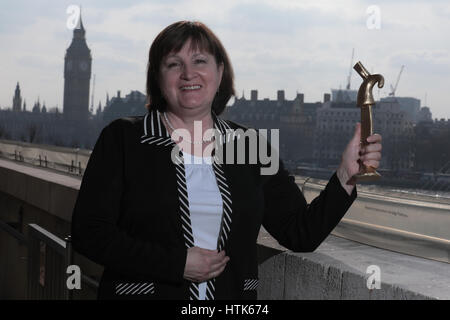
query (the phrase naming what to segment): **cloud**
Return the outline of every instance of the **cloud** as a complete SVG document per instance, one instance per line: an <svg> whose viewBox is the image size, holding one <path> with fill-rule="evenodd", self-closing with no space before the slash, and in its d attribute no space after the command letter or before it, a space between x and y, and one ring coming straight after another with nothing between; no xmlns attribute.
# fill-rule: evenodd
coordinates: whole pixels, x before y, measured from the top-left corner
<svg viewBox="0 0 450 320"><path fill-rule="evenodd" d="M448 51L438 51L420 50L422 51L417 51L398 53L391 57L391 65L396 66L403 64L407 66L409 70L418 74L423 75L432 75L436 77L442 77L447 78L450 73L450 55Z"/></svg>

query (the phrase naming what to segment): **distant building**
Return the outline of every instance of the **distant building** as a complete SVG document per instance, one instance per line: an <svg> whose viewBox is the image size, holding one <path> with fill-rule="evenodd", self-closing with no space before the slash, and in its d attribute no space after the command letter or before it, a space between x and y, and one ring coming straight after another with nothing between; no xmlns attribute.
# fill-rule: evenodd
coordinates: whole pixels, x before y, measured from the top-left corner
<svg viewBox="0 0 450 320"><path fill-rule="evenodd" d="M138 91L132 91L127 95L123 99L120 95L120 91L118 91L117 96L112 98L107 105L102 113L103 121L106 124L116 119L129 116L140 116L144 115L147 111L145 105L147 100L145 95Z"/></svg>
<svg viewBox="0 0 450 320"><path fill-rule="evenodd" d="M340 163L342 154L348 143L353 136L356 123L361 121L361 113L355 102L337 102L329 101L324 103L322 108L317 109L317 115L314 145L314 153L315 162L323 167L330 166L336 167ZM373 109L373 131L382 135L383 139L383 155L381 166L386 169L397 170L406 170L414 166L414 135L413 124L406 111L404 111L396 100L378 101Z"/></svg>
<svg viewBox="0 0 450 320"><path fill-rule="evenodd" d="M347 103L356 102L357 100L357 90L343 89L331 89L332 94L331 95L331 101L337 103Z"/></svg>
<svg viewBox="0 0 450 320"><path fill-rule="evenodd" d="M20 112L21 110L22 100L19 83L18 81L15 89L15 93L13 99L13 105L12 110Z"/></svg>
<svg viewBox="0 0 450 320"><path fill-rule="evenodd" d="M65 54L64 71L64 91L63 114L58 111L57 107L47 107L45 102L41 105L39 97L32 107L30 112L26 112L26 102L23 103L23 110L21 113L21 97L19 83L17 83L13 101L13 110L0 111L0 138L70 147L92 148L101 130L105 125L100 117L91 117L89 110L89 90L91 71L91 55L86 43L84 27L80 16L78 25L73 31L73 39Z"/></svg>
<svg viewBox="0 0 450 320"><path fill-rule="evenodd" d="M323 103L322 107L317 109L316 125L314 139L314 148L313 155L316 164L323 167L339 165L343 151L353 135L356 123L360 121L360 111L356 106L356 102L338 102L329 100Z"/></svg>
<svg viewBox="0 0 450 320"><path fill-rule="evenodd" d="M423 122L427 122L432 121L432 114L429 108L425 106L421 108L417 116L417 123Z"/></svg>
<svg viewBox="0 0 450 320"><path fill-rule="evenodd" d="M33 105L32 112L35 113L40 113L41 111L40 103L39 101L39 97L36 103L35 101L35 104Z"/></svg>
<svg viewBox="0 0 450 320"><path fill-rule="evenodd" d="M329 94L324 94L324 101L321 108L317 108L317 113L314 140L314 146L313 153L314 163L319 166L324 167L330 166L335 167L340 164L342 153L352 136L354 132L355 123L360 121L360 111L356 106L357 94L357 90L341 89L331 89L331 99Z"/></svg>
<svg viewBox="0 0 450 320"><path fill-rule="evenodd" d="M78 25L73 31L73 38L71 43L66 52L64 66L64 92L63 109L64 119L71 121L82 122L86 122L89 117L89 97L91 70L92 60L90 50L87 45L85 36L86 32L84 28L80 14Z"/></svg>
<svg viewBox="0 0 450 320"><path fill-rule="evenodd" d="M450 173L450 119L434 119L436 120L425 121L421 121L414 127L415 135L415 147L416 151L415 170L424 172L445 173Z"/></svg>
<svg viewBox="0 0 450 320"><path fill-rule="evenodd" d="M418 99L410 97L402 97L390 96L388 97L382 98L381 97L380 102L385 103L398 103L400 110L404 112L408 118L408 120L414 123L417 123L419 118L420 108L421 101Z"/></svg>
<svg viewBox="0 0 450 320"><path fill-rule="evenodd" d="M374 107L374 132L382 135L383 139L383 150L382 165L387 169L398 171L409 171L414 167L415 155L414 143L415 141L414 126L416 117L416 113L409 109L405 109L405 106L400 104L398 100L383 99Z"/></svg>
<svg viewBox="0 0 450 320"><path fill-rule="evenodd" d="M284 90L277 91L277 100L263 99L258 99L258 91L252 89L250 99L246 99L243 94L241 98L236 98L233 104L226 108L224 115L225 118L255 129L279 129L280 149L280 157L285 160L300 162L309 162L312 160L313 144L313 140L316 116L316 109L321 106L321 102L313 103L304 103L304 94L298 93L293 100L286 100Z"/></svg>

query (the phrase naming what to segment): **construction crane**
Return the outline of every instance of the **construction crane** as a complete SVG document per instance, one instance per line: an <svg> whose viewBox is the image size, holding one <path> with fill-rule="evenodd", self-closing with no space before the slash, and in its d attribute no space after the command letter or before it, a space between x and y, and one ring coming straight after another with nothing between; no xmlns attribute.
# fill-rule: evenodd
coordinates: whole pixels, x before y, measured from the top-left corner
<svg viewBox="0 0 450 320"><path fill-rule="evenodd" d="M351 79L353 63L354 53L354 47L352 50L352 55L351 59L349 75L348 76L346 89L349 90L350 90Z"/></svg>
<svg viewBox="0 0 450 320"><path fill-rule="evenodd" d="M391 91L389 94L389 96L395 96L395 92L397 88L400 78L401 75L403 71L404 67L404 65L402 65L396 81L395 86L390 85Z"/></svg>

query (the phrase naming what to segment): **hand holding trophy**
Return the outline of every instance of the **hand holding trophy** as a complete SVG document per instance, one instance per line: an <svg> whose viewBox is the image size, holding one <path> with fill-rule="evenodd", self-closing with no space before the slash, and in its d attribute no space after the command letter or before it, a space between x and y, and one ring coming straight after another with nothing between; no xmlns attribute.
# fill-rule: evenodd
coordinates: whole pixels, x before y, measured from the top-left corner
<svg viewBox="0 0 450 320"><path fill-rule="evenodd" d="M373 134L372 107L375 103L373 96L372 89L377 82L380 89L384 86L384 79L382 75L378 74L370 74L360 62L354 64L354 68L363 79L363 83L360 86L357 97L357 106L361 108L361 147L363 148L370 144L366 139ZM381 176L375 169L360 162L360 171L353 177L357 182L372 181L379 179Z"/></svg>

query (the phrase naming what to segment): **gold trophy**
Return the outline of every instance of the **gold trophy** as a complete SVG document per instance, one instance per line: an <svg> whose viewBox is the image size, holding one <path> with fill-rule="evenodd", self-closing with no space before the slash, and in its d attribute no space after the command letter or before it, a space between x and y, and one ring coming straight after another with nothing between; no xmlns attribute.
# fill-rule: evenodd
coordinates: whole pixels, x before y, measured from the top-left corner
<svg viewBox="0 0 450 320"><path fill-rule="evenodd" d="M384 86L384 79L382 75L378 74L370 74L364 66L359 61L353 67L363 79L363 82L358 90L357 101L357 106L361 108L361 146L364 147L368 145L367 138L373 134L372 107L375 103L373 96L372 90L375 84L378 82L378 87L381 88ZM362 163L360 163L360 172L353 177L358 182L373 181L379 179L381 176L375 169L369 166L366 166Z"/></svg>

